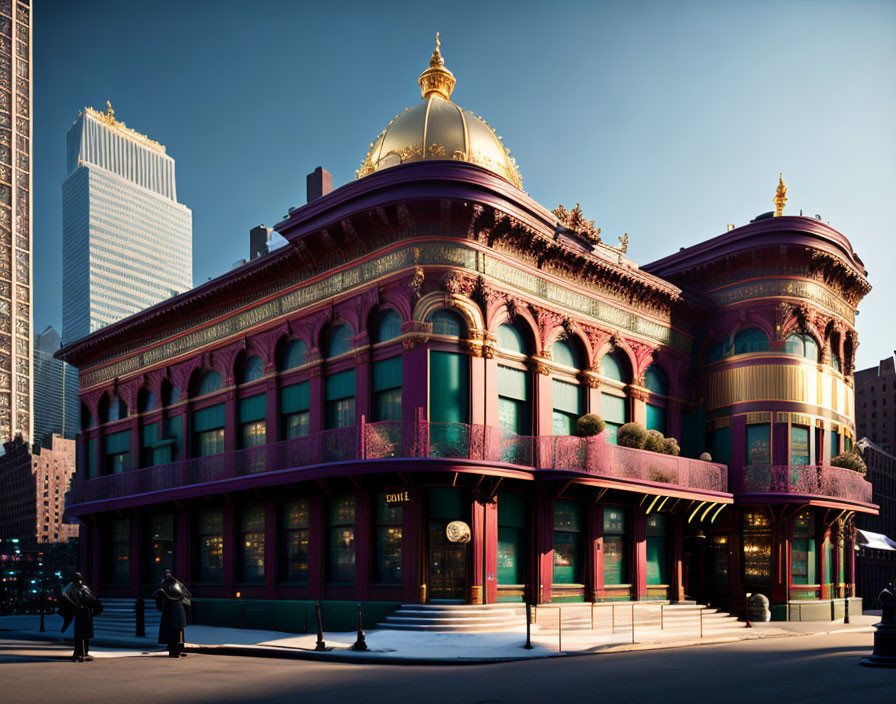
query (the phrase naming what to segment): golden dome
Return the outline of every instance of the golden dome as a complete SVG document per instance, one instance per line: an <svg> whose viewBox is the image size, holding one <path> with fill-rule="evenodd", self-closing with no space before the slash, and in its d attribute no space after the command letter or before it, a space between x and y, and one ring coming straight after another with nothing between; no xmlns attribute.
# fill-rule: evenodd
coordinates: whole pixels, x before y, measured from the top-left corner
<svg viewBox="0 0 896 704"><path fill-rule="evenodd" d="M393 120L371 145L369 151L356 175L359 179L381 170L406 163L425 160L454 160L470 162L489 170L521 188L522 182L514 159L490 126L481 118L453 103L449 98L456 82L452 73L444 67L444 61L440 53L440 41L436 34L436 47L430 60L430 66L418 79L423 98L422 102L407 109Z"/></svg>

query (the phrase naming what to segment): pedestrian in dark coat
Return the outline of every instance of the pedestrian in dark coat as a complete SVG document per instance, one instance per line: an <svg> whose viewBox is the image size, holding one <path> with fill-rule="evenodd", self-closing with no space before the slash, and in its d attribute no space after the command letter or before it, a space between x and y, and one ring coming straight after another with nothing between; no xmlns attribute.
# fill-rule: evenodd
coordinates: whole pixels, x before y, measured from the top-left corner
<svg viewBox="0 0 896 704"><path fill-rule="evenodd" d="M94 636L93 625L93 619L101 613L103 608L101 603L84 582L80 572L75 572L70 583L63 589L59 612L64 621L62 631L66 630L70 623L74 622L74 649L72 660L78 662L92 661L93 657L89 655L89 640Z"/></svg>
<svg viewBox="0 0 896 704"><path fill-rule="evenodd" d="M169 657L186 657L184 650L184 630L187 624L186 609L191 603L190 598L191 594L183 584L175 578L171 570L165 570L165 575L161 584L154 594L157 608L162 613L159 630L158 643L168 645Z"/></svg>

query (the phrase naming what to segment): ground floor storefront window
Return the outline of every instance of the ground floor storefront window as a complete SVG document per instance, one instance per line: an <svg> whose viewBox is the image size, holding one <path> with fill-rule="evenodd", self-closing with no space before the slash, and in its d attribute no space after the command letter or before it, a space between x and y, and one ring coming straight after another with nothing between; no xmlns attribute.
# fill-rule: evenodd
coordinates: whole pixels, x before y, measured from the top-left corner
<svg viewBox="0 0 896 704"><path fill-rule="evenodd" d="M282 528L282 554L281 571L284 581L304 584L308 583L309 560L308 562L310 535L310 508L308 498L286 502L283 507L281 524Z"/></svg>
<svg viewBox="0 0 896 704"><path fill-rule="evenodd" d="M743 562L744 582L750 584L771 584L772 556L772 525L769 517L764 510L746 510L742 515Z"/></svg>
<svg viewBox="0 0 896 704"><path fill-rule="evenodd" d="M794 520L793 527L793 535L791 549L791 563L792 585L817 585L816 577L815 517L811 510L801 512Z"/></svg>
<svg viewBox="0 0 896 704"><path fill-rule="evenodd" d="M223 511L219 509L212 509L199 512L197 519L198 565L197 564L199 582L218 583L223 580Z"/></svg>
<svg viewBox="0 0 896 704"><path fill-rule="evenodd" d="M386 500L387 492L381 492L376 495L376 504L375 515L376 519L375 532L375 539L374 582L381 584L401 584L402 578L402 533L403 509L400 504L389 505Z"/></svg>
<svg viewBox="0 0 896 704"><path fill-rule="evenodd" d="M646 547L647 553L646 584L651 585L668 585L667 552L667 523L665 514L649 514L646 520Z"/></svg>
<svg viewBox="0 0 896 704"><path fill-rule="evenodd" d="M163 579L165 569L174 570L174 516L170 514L149 516L146 523L145 570L144 583L154 583Z"/></svg>
<svg viewBox="0 0 896 704"><path fill-rule="evenodd" d="M584 539L583 530L584 526L583 507L581 503L564 500L555 500L554 505L554 515L553 548L554 557L553 570L553 584L580 584L583 580L583 547Z"/></svg>
<svg viewBox="0 0 896 704"><path fill-rule="evenodd" d="M355 496L350 496L335 497L329 502L328 513L327 568L327 581L337 583L353 583L355 579Z"/></svg>
<svg viewBox="0 0 896 704"><path fill-rule="evenodd" d="M239 578L241 582L263 582L265 575L265 504L251 504L244 507L240 513L240 541L238 546L239 560Z"/></svg>
<svg viewBox="0 0 896 704"><path fill-rule="evenodd" d="M525 497L521 494L510 492L499 492L498 497L498 516L497 577L498 585L521 585L525 582L524 561L524 538L526 522Z"/></svg>
<svg viewBox="0 0 896 704"><path fill-rule="evenodd" d="M628 555L629 549L627 530L628 521L626 508L615 506L603 506L603 535L604 585L630 585L630 576Z"/></svg>
<svg viewBox="0 0 896 704"><path fill-rule="evenodd" d="M125 519L110 521L108 535L106 559L108 582L112 584L127 584L130 576L130 521Z"/></svg>

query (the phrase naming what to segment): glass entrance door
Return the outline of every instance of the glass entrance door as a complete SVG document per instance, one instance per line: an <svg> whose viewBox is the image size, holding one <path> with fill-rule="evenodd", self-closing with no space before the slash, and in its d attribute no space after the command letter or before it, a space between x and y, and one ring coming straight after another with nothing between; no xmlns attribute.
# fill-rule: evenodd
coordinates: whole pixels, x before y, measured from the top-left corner
<svg viewBox="0 0 896 704"><path fill-rule="evenodd" d="M432 520L429 524L429 559L428 566L431 598L437 600L464 600L466 589L466 557L467 543L451 543L446 536L446 528L449 521L443 520Z"/></svg>

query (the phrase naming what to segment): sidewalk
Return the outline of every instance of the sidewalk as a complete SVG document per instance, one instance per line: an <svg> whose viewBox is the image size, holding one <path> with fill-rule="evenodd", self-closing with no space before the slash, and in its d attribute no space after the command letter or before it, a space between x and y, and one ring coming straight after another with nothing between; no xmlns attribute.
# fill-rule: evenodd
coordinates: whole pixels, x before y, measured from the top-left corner
<svg viewBox="0 0 896 704"><path fill-rule="evenodd" d="M445 664L482 663L594 653L617 652L698 645L777 637L789 637L847 631L869 632L869 641L879 615L852 616L850 625L840 621L755 623L752 628L744 628L722 634L705 633L703 638L689 630L636 626L634 643L630 628L618 628L614 634L605 629L563 631L561 652L557 631L545 632L533 629L531 650L524 649L525 627L498 633L437 633L380 629L368 631L366 639L369 652L356 652L349 649L356 639L356 633L325 633L326 651L315 651L316 635L189 625L185 634L188 651L214 654L399 664ZM45 621L46 633L39 633L39 616L0 616L0 637L45 640L57 642L68 641L72 633L60 634L61 620L57 615L48 615ZM145 639L105 633L98 630L92 644L98 646L134 649L146 653L161 651L153 632Z"/></svg>

